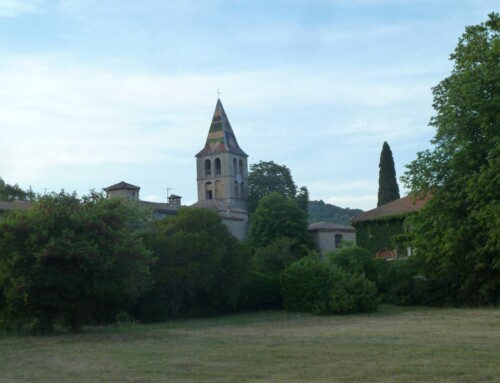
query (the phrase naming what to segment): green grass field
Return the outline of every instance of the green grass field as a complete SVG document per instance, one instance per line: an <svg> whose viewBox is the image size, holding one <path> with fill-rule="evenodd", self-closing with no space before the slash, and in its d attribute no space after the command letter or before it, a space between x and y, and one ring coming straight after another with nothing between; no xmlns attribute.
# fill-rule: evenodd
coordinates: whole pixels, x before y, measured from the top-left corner
<svg viewBox="0 0 500 383"><path fill-rule="evenodd" d="M450 309L400 308L382 305L377 313L362 315L319 317L303 314L292 314L278 311L232 315L219 318L175 321L153 325L132 325L120 327L85 328L84 332L76 335L63 333L41 337L0 333L0 382L245 382L500 382L500 309Z"/></svg>

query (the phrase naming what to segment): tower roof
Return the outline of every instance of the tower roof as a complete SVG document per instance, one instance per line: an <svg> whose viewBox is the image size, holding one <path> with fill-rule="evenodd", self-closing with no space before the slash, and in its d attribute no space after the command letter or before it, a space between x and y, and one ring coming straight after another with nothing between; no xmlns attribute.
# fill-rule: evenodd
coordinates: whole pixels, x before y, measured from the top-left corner
<svg viewBox="0 0 500 383"><path fill-rule="evenodd" d="M219 153L228 152L248 157L246 153L240 148L238 144L230 123L225 112L220 99L220 97L217 102L207 138L205 146L196 156Z"/></svg>

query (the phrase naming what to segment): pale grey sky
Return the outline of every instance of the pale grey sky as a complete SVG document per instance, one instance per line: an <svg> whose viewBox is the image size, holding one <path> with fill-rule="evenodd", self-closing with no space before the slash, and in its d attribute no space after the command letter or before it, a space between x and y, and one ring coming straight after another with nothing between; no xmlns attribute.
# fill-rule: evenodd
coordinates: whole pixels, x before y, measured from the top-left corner
<svg viewBox="0 0 500 383"><path fill-rule="evenodd" d="M192 0L85 0L0 0L0 178L40 192L66 190L86 194L92 187L98 190L122 180L140 186L142 199L165 201L168 186L188 204L196 201L195 154L203 147L217 99L217 89L241 147L249 154L250 163L273 160L289 167L298 186L307 185L311 197L344 207L368 209L376 207L379 156L384 141L388 141L393 152L398 177L417 152L428 148L434 132L427 124L433 114L431 88L451 73L452 64L448 59L466 26L485 21L489 12L498 11L499 0L244 0L240 1Z"/></svg>

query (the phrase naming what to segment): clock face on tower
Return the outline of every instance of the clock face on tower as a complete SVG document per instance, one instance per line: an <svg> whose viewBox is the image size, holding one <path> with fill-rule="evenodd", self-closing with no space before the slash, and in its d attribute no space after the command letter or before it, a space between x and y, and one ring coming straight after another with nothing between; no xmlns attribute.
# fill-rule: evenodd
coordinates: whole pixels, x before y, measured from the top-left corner
<svg viewBox="0 0 500 383"><path fill-rule="evenodd" d="M236 180L238 184L241 184L242 182L242 178L240 174L239 173L236 177Z"/></svg>

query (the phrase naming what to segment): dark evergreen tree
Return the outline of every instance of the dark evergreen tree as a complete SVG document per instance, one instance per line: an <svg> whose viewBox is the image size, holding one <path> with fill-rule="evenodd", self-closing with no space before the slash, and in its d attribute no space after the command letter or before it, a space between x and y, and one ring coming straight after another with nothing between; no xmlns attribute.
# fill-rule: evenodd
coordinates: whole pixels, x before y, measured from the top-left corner
<svg viewBox="0 0 500 383"><path fill-rule="evenodd" d="M384 142L380 157L379 170L379 180L378 201L377 206L383 205L400 198L399 189L396 177L395 167L392 152L387 142Z"/></svg>

